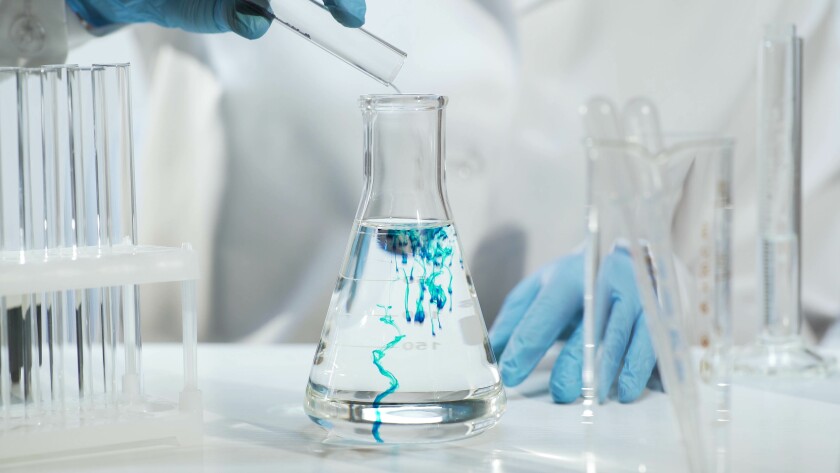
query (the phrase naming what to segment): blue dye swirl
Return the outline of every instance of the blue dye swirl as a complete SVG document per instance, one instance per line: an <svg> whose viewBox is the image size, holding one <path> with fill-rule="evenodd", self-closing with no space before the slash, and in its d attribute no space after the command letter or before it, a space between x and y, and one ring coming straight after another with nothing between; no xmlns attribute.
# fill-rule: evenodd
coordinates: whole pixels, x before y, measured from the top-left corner
<svg viewBox="0 0 840 473"><path fill-rule="evenodd" d="M393 319L387 312L393 306L376 305L385 310L385 315L378 319L382 322L393 327L397 332L397 336L390 342L383 347L372 352L373 359L373 363L377 368L380 374L389 380L390 387L376 396L373 402L373 408L376 409L376 418L372 428L372 434L377 443L382 443L383 441L379 433L381 425L381 420L380 413L378 409L381 405L384 398L396 391L399 387L399 381L393 374L382 366L381 361L385 356L385 353L396 345L405 337L398 328Z"/></svg>
<svg viewBox="0 0 840 473"><path fill-rule="evenodd" d="M454 252L449 233L450 225L436 227L393 229L384 230L385 248L395 254L395 266L399 267L401 260L405 291L405 309L406 321L423 324L428 316L437 320L438 329L442 328L439 314L428 314L425 306L427 292L430 306L436 308L438 312L446 307L448 301L450 313L452 309L452 287L453 277L451 269L454 257ZM418 293L414 303L414 312L412 317L409 301L410 284L415 280L414 270L419 267L423 273L417 277ZM447 288L443 276L445 270L449 277ZM435 324L431 324L432 336L436 335ZM406 266L411 266L407 277Z"/></svg>
<svg viewBox="0 0 840 473"><path fill-rule="evenodd" d="M454 251L449 231L451 225L436 227L414 228L401 228L380 230L380 241L383 247L394 255L394 266L397 274L402 273L402 278L405 283L404 303L406 322L423 324L427 317L425 305L427 292L429 297L430 320L431 334L436 337L436 329L442 329L440 312L449 303L449 311L452 312L453 276L451 268L453 264ZM376 305L386 312L379 318L381 322L394 328L397 333L394 339L383 347L372 351L373 363L381 375L389 381L389 387L374 398L373 404L376 414L371 433L378 444L383 442L379 432L382 424L379 408L386 397L394 393L399 387L399 380L381 364L387 352L399 343L405 338L389 312L392 306ZM418 291L414 306L414 312L412 318L410 299L410 289L416 278L418 285ZM444 272L448 273L448 286L444 289L446 282ZM415 276L415 269L422 271L422 275ZM463 269L463 260L458 260Z"/></svg>

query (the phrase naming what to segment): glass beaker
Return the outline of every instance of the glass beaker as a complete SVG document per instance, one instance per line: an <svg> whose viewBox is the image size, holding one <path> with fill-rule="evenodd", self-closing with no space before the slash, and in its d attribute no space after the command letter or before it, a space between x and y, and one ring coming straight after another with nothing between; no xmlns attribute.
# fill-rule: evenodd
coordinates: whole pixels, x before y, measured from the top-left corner
<svg viewBox="0 0 840 473"><path fill-rule="evenodd" d="M315 422L337 436L370 442L417 443L455 440L480 433L496 424L505 408L505 396L473 284L463 258L446 194L444 159L444 111L448 98L434 95L384 95L360 97L364 121L364 190L311 371L305 399L305 411Z"/></svg>
<svg viewBox="0 0 840 473"><path fill-rule="evenodd" d="M733 141L723 138L669 136L662 150L652 153L640 144L622 140L586 140L588 196L584 324L584 423L594 424L600 433L612 428L609 417L598 418L596 404L622 390L624 372L618 376L619 361L641 363L640 348L648 335L656 354L656 363L683 437L690 472L725 471L728 451L729 389L729 355L731 344L730 277L731 262L732 176ZM691 355L694 344L708 349L702 364L709 387L699 384L697 360ZM623 329L629 313L635 327L645 326L650 330L631 333Z"/></svg>

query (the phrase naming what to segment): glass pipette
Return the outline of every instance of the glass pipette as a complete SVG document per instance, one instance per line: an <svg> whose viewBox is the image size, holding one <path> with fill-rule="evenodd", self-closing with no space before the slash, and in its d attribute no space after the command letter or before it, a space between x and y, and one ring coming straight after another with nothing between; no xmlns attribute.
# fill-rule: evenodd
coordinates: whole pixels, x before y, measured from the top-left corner
<svg viewBox="0 0 840 473"><path fill-rule="evenodd" d="M239 0L236 7L238 12L250 15L262 17L270 21L276 21L301 37L314 44L386 86L393 87L393 82L400 71L407 56L405 52L361 28L348 28L336 23L323 5L313 0L295 0L275 3L273 7L265 7L252 0Z"/></svg>

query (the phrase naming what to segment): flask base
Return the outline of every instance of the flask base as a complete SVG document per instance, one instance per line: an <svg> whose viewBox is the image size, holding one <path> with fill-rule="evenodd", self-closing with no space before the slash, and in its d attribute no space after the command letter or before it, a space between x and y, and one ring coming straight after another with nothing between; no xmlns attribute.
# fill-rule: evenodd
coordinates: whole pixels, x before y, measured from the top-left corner
<svg viewBox="0 0 840 473"><path fill-rule="evenodd" d="M333 391L330 396L325 395L324 386L313 385L311 381L307 387L304 409L308 416L317 424L332 434L345 439L370 443L400 444L445 442L467 438L488 430L497 424L505 408L506 400L503 388L499 385L470 392L470 396L454 396L449 393L401 393L401 402L384 403L374 408L372 402L355 399L360 393L356 391ZM420 399L438 399L433 402L410 402L411 396Z"/></svg>
<svg viewBox="0 0 840 473"><path fill-rule="evenodd" d="M784 377L788 378L819 377L827 376L836 369L836 362L834 358L821 355L806 345L800 338L779 341L762 338L753 345L736 351L733 364L734 374L744 376Z"/></svg>

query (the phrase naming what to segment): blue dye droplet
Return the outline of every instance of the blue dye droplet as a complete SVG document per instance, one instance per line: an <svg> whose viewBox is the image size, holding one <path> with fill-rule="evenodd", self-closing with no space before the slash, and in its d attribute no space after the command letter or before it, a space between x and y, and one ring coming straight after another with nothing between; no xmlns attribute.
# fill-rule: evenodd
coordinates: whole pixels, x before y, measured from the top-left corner
<svg viewBox="0 0 840 473"><path fill-rule="evenodd" d="M450 313L452 302L452 273L451 269L454 259L454 250L450 238L451 225L437 227L394 229L388 230L387 238L393 248L393 253L401 255L402 259L405 287L406 318L409 322L412 318L408 303L408 298L415 297L413 321L422 324L427 317L426 296L428 291L430 308L441 310L450 302ZM411 286L415 281L415 268L423 272L417 276L417 293L413 297L410 293ZM445 281L440 280L444 270L449 273L449 285L444 287ZM410 268L404 267L411 264Z"/></svg>

